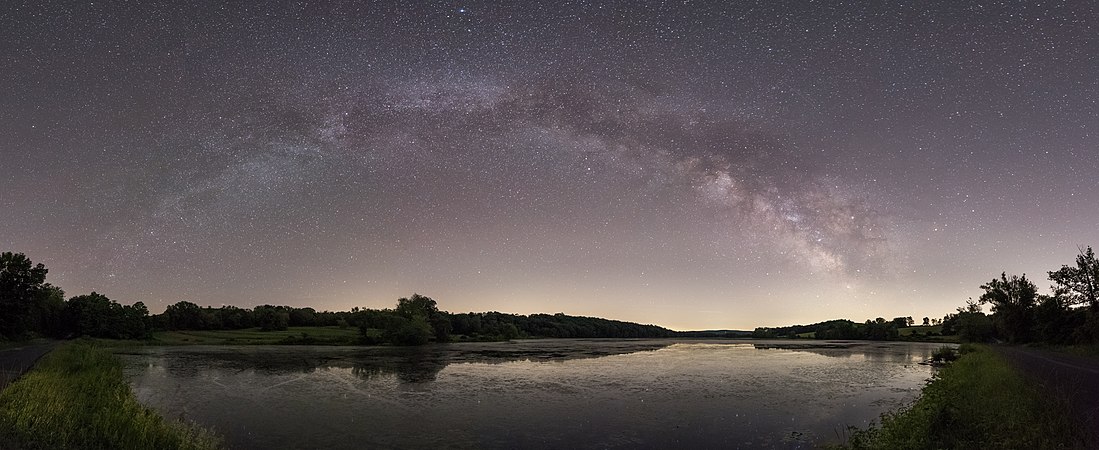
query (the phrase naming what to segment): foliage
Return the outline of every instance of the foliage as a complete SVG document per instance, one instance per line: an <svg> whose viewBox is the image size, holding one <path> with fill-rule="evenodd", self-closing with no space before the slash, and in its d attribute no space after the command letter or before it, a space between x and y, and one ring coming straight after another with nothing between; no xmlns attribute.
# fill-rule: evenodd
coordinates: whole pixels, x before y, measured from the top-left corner
<svg viewBox="0 0 1099 450"><path fill-rule="evenodd" d="M42 359L37 367L0 393L0 448L55 449L212 449L220 446L212 434L200 428L166 420L138 403L123 376L121 362L105 349L83 341L63 345Z"/></svg>
<svg viewBox="0 0 1099 450"><path fill-rule="evenodd" d="M177 330L180 329L206 329L211 321L207 320L201 308L196 304L186 301L180 301L167 307L164 314L169 329Z"/></svg>
<svg viewBox="0 0 1099 450"><path fill-rule="evenodd" d="M1037 287L1027 279L1025 275L1007 277L1006 272L998 279L994 278L989 282L980 286L985 292L979 299L980 303L991 303L993 312L997 320L996 324L1004 337L1011 342L1026 342L1029 338L1033 320L1032 316L1033 308L1037 302Z"/></svg>
<svg viewBox="0 0 1099 450"><path fill-rule="evenodd" d="M65 312L66 319L69 328L75 335L119 339L135 339L147 337L149 332L148 321L148 311L142 302L138 302L131 306L123 306L101 294L93 292L91 294L73 297L68 302Z"/></svg>
<svg viewBox="0 0 1099 450"><path fill-rule="evenodd" d="M785 327L765 328L758 328L752 333L752 337L761 338L792 338L810 336L816 339L856 339L887 340L896 339L901 336L901 329L909 327L912 322L911 317L897 317L890 321L880 317L873 320L866 320L862 325L846 319L833 320L807 325L797 325Z"/></svg>
<svg viewBox="0 0 1099 450"><path fill-rule="evenodd" d="M854 449L1001 448L1082 448L1084 432L1080 423L1067 415L1065 405L1055 404L1058 400L1040 394L1037 386L1024 380L1007 362L987 348L970 346L956 362L938 372L915 403L902 411L883 415L881 425L854 431L844 447Z"/></svg>
<svg viewBox="0 0 1099 450"><path fill-rule="evenodd" d="M579 338L649 338L675 336L674 332L655 325L646 325L599 318L566 315L562 313L521 315L493 312L478 313L452 314L450 318L454 333L481 340L512 339L522 337Z"/></svg>
<svg viewBox="0 0 1099 450"><path fill-rule="evenodd" d="M993 326L991 318L984 314L980 306L977 302L970 300L965 308L959 307L956 314L947 315L943 322L942 329L942 334L955 334L961 337L962 340L968 342L984 342L989 340L993 335Z"/></svg>
<svg viewBox="0 0 1099 450"><path fill-rule="evenodd" d="M1064 296L1070 303L1075 304L1089 305L1092 309L1099 309L1099 262L1090 246L1081 250L1076 260L1076 267L1062 266L1059 270L1048 272L1049 279L1054 282L1055 295Z"/></svg>
<svg viewBox="0 0 1099 450"><path fill-rule="evenodd" d="M438 309L436 301L428 297L414 293L410 298L399 298L395 313L407 321L399 325L393 341L402 345L420 345L433 338L438 342L445 342L449 340L449 334L452 329L449 319Z"/></svg>
<svg viewBox="0 0 1099 450"><path fill-rule="evenodd" d="M943 346L933 351L932 354L931 360L935 362L939 362L946 363L955 361L958 357L958 354L953 347Z"/></svg>
<svg viewBox="0 0 1099 450"><path fill-rule="evenodd" d="M35 330L35 325L41 325L42 319L35 314L40 310L39 303L43 298L40 292L44 289L47 270L42 263L36 265L22 253L3 252L0 256L0 312L0 337L14 339L23 337L28 333Z"/></svg>
<svg viewBox="0 0 1099 450"><path fill-rule="evenodd" d="M279 307L268 305L263 305L255 308L253 312L255 323L264 331L280 331L285 330L289 327L291 314L288 307Z"/></svg>

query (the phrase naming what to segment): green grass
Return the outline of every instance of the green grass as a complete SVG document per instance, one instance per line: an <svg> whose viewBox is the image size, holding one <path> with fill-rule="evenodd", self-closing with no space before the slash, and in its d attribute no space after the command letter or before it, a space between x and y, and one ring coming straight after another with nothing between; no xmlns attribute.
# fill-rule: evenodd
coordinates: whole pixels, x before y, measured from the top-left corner
<svg viewBox="0 0 1099 450"><path fill-rule="evenodd" d="M898 328L899 336L907 336L911 335L916 332L925 335L929 333L941 334L942 326L940 325L935 325L931 326L918 326Z"/></svg>
<svg viewBox="0 0 1099 450"><path fill-rule="evenodd" d="M348 345L357 343L359 339L359 331L357 327L338 328L340 327L291 327L287 330L281 331L262 331L258 328L253 328L238 330L174 331L158 332L154 333L149 343L165 345L181 345L198 344L221 345L292 344Z"/></svg>
<svg viewBox="0 0 1099 450"><path fill-rule="evenodd" d="M960 359L940 371L924 389L920 398L906 409L882 416L881 425L853 432L844 448L861 449L1011 448L1028 449L1085 448L1082 425L1067 413L1067 406L1060 400L1044 396L1033 383L1029 383L1002 358L987 347L965 345Z"/></svg>
<svg viewBox="0 0 1099 450"><path fill-rule="evenodd" d="M121 362L106 348L90 342L74 342L65 344L44 357L35 368L0 393L0 448L31 449L219 449L218 438L199 427L168 420L138 403L123 375Z"/></svg>

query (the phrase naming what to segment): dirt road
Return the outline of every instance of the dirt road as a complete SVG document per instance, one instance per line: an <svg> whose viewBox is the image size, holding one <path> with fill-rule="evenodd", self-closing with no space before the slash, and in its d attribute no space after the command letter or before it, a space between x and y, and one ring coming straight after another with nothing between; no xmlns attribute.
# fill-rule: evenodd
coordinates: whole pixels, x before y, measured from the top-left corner
<svg viewBox="0 0 1099 450"><path fill-rule="evenodd" d="M1084 421L1085 429L1092 430L1089 448L1099 448L1099 409L1099 359L1029 348L1011 347L997 347L997 350L1028 377L1040 385L1051 395L1057 395L1067 400L1072 410L1072 414Z"/></svg>
<svg viewBox="0 0 1099 450"><path fill-rule="evenodd" d="M0 390L5 387L32 367L37 360L57 346L58 342L38 342L15 348L0 350Z"/></svg>

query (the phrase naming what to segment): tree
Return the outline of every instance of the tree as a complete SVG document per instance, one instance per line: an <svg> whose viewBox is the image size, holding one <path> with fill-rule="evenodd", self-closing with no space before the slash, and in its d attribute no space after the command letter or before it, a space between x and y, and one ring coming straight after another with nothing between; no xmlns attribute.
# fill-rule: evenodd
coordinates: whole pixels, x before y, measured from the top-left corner
<svg viewBox="0 0 1099 450"><path fill-rule="evenodd" d="M400 316L406 319L414 321L418 317L422 318L428 325L430 330L429 335L434 337L437 342L445 342L449 340L449 335L453 328L450 320L445 313L440 312L437 306L437 302L429 297L414 293L410 298L399 298L395 312Z"/></svg>
<svg viewBox="0 0 1099 450"><path fill-rule="evenodd" d="M308 307L304 308L292 308L288 311L289 317L289 326L312 326L316 325L316 312L314 308Z"/></svg>
<svg viewBox="0 0 1099 450"><path fill-rule="evenodd" d="M1084 316L1080 311L1074 311L1069 308L1069 303L1065 297L1056 294L1052 296L1040 296L1039 301L1034 310L1034 327L1035 338L1043 342L1059 344L1070 344L1073 336L1073 331L1083 322Z"/></svg>
<svg viewBox="0 0 1099 450"><path fill-rule="evenodd" d="M419 315L428 318L439 312L436 301L428 297L413 293L411 297L398 299L398 303L395 311L400 316L411 319L413 317Z"/></svg>
<svg viewBox="0 0 1099 450"><path fill-rule="evenodd" d="M198 330L205 329L206 321L202 309L196 304L186 301L181 301L167 307L164 314L167 318L168 328L174 330Z"/></svg>
<svg viewBox="0 0 1099 450"><path fill-rule="evenodd" d="M1028 338L1032 324L1032 311L1037 301L1037 288L1033 283L1026 279L1026 275L1007 277L1004 271L999 279L994 278L990 282L980 286L985 292L979 299L980 303L991 303L993 312L1006 338L1013 342L1022 342Z"/></svg>
<svg viewBox="0 0 1099 450"><path fill-rule="evenodd" d="M262 331L277 331L286 330L289 325L290 315L286 308L267 305L258 306L254 309L253 313L256 324L260 327Z"/></svg>
<svg viewBox="0 0 1099 450"><path fill-rule="evenodd" d="M989 317L983 313L979 303L970 299L965 307L959 307L956 314L950 314L941 321L942 329L942 335L958 335L963 341L972 342L984 342L992 337L992 323Z"/></svg>
<svg viewBox="0 0 1099 450"><path fill-rule="evenodd" d="M1076 267L1062 266L1059 270L1048 272L1049 279L1055 283L1053 287L1055 295L1063 295L1073 304L1087 304L1094 310L1099 310L1099 264L1091 247L1085 249L1081 249L1076 261Z"/></svg>
<svg viewBox="0 0 1099 450"><path fill-rule="evenodd" d="M62 337L71 331L67 328L64 316L65 306L65 294L62 289L49 283L45 283L38 294L37 308L38 320L36 325L36 329L55 337Z"/></svg>
<svg viewBox="0 0 1099 450"><path fill-rule="evenodd" d="M922 321L922 326L926 327L929 326L930 326L930 321L929 317L924 317Z"/></svg>
<svg viewBox="0 0 1099 450"><path fill-rule="evenodd" d="M45 277L48 271L42 263L35 265L22 253L3 252L0 256L0 336L11 338L20 337L31 331L37 331L33 329L36 321L36 301L40 299L39 291L43 289Z"/></svg>
<svg viewBox="0 0 1099 450"><path fill-rule="evenodd" d="M406 318L402 316L396 316L399 320L395 328L386 330L386 334L389 341L395 344L402 345L422 345L428 343L433 333L430 325L425 317L421 315L416 315L410 318Z"/></svg>
<svg viewBox="0 0 1099 450"><path fill-rule="evenodd" d="M122 316L120 322L120 328L117 333L120 338L129 339L135 339L149 337L149 313L147 308L143 303L139 301L130 306L122 306L121 309Z"/></svg>

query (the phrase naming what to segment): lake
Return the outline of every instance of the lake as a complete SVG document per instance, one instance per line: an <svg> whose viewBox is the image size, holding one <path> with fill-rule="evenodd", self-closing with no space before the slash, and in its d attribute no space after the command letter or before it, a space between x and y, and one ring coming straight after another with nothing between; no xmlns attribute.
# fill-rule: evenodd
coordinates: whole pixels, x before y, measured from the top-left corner
<svg viewBox="0 0 1099 450"><path fill-rule="evenodd" d="M153 347L119 350L137 399L168 417L194 421L221 434L232 449L299 448L672 448L812 448L815 444L839 442L848 425L863 427L883 413L914 400L934 369L921 364L942 344L897 342L709 340L556 340L462 343L409 347L211 346Z"/></svg>

